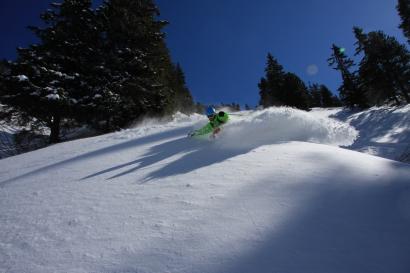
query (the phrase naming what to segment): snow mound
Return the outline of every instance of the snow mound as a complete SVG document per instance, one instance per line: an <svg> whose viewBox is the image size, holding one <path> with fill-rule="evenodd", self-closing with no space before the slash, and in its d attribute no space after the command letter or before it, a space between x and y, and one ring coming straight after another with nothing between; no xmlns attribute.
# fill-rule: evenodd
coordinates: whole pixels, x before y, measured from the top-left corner
<svg viewBox="0 0 410 273"><path fill-rule="evenodd" d="M318 117L307 112L287 107L276 107L258 111L242 116L232 116L231 120L225 127L218 142L224 147L233 149L240 148L246 149L286 141L301 141L325 144L337 146L345 145L351 145L357 137L358 133L354 128L347 124L325 117Z"/></svg>
<svg viewBox="0 0 410 273"><path fill-rule="evenodd" d="M410 158L410 103L409 105L392 107L390 106L372 107L364 111L357 112L347 109L340 109L334 113L330 113L329 117L349 124L358 130L360 137L348 148L354 150L365 153L390 159L397 160L404 162L409 162Z"/></svg>

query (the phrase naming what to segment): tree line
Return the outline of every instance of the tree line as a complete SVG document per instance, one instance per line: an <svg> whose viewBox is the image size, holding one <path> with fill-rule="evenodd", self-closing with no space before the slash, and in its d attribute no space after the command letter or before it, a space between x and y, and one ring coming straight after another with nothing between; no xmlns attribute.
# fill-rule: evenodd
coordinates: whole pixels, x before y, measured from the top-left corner
<svg viewBox="0 0 410 273"><path fill-rule="evenodd" d="M186 86L184 73L180 65L172 62L165 40L165 35L162 30L169 22L158 19L159 11L152 0L107 0L97 8L92 8L92 0L66 0L61 3L52 3L51 8L40 15L44 25L37 27L29 27L38 38L39 43L30 45L26 48L18 48L16 61L2 61L0 68L0 89L1 117L15 120L24 125L30 124L33 129L46 126L50 132L49 143L60 142L61 126L74 126L87 125L101 132L109 132L126 126L137 119L147 115L157 116L180 111L188 113L195 111L199 106L194 104L190 91Z"/></svg>
<svg viewBox="0 0 410 273"><path fill-rule="evenodd" d="M364 108L376 105L389 104L394 104L399 105L405 103L410 103L410 53L405 44L401 44L396 38L388 35L381 31L373 31L366 33L359 27L354 27L353 32L356 39L355 47L355 56L360 56L361 60L356 64L353 59L344 54L344 50L333 43L332 50L332 54L329 60L329 65L341 72L343 82L339 89L341 99L346 106ZM399 0L396 8L401 20L399 27L410 44L410 0Z"/></svg>
<svg viewBox="0 0 410 273"><path fill-rule="evenodd" d="M260 82L258 83L260 99L259 104L264 108L272 106L282 106L282 105L294 107L305 110L307 110L313 107L330 107L339 106L340 102L337 96L333 95L331 91L324 85L315 84L311 84L308 86L294 73L284 71L283 67L271 53L268 53L265 71L265 76L261 78Z"/></svg>
<svg viewBox="0 0 410 273"><path fill-rule="evenodd" d="M338 90L339 98L335 96L323 85L314 84L308 87L303 82L297 75L284 71L282 67L272 55L268 54L264 77L259 82L260 105L266 107L277 105L285 105L307 110L311 107L325 107L341 105L351 108L358 107L362 109L376 105L391 104L399 105L405 103L410 103L410 53L406 45L402 44L394 37L388 35L381 31L374 31L366 33L359 27L354 27L353 32L356 39L355 56L362 59L357 63L345 54L345 48L332 44L332 53L328 61L329 65L341 73L342 83ZM401 19L400 28L410 44L410 0L398 0L397 10Z"/></svg>

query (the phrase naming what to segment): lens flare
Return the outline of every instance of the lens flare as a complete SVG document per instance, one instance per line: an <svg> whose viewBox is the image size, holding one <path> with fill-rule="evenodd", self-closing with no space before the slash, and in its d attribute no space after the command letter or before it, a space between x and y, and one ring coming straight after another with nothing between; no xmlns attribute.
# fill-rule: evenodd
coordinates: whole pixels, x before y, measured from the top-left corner
<svg viewBox="0 0 410 273"><path fill-rule="evenodd" d="M316 75L319 71L319 69L317 65L313 64L312 64L308 66L306 70L307 74L311 76L312 76Z"/></svg>

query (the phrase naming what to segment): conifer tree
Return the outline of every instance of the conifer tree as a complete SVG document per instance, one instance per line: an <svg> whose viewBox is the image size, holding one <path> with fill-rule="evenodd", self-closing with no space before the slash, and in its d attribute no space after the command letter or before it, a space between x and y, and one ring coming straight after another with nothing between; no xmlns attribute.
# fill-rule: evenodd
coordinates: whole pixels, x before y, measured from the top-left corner
<svg viewBox="0 0 410 273"><path fill-rule="evenodd" d="M335 100L333 95L331 91L324 85L322 85L324 84L320 85L320 89L321 101L322 102L321 107L331 107L335 106L334 104Z"/></svg>
<svg viewBox="0 0 410 273"><path fill-rule="evenodd" d="M303 81L294 73L286 73L284 76L283 85L281 89L280 96L278 100L283 102L283 105L294 107L305 110L308 110L309 106L309 100L307 88Z"/></svg>
<svg viewBox="0 0 410 273"><path fill-rule="evenodd" d="M310 107L321 107L323 106L322 102L322 98L319 84L315 83L308 87L309 93L310 103Z"/></svg>
<svg viewBox="0 0 410 273"><path fill-rule="evenodd" d="M111 91L116 93L122 99L122 106L116 114L116 122L118 126L123 126L145 113L160 113L166 105L170 90L164 83L166 76L169 72L161 62L165 62L169 65L169 57L165 51L163 40L164 36L161 29L168 23L154 19L160 13L151 0L111 0L105 2L98 12L103 30L106 64L104 74L109 79Z"/></svg>
<svg viewBox="0 0 410 273"><path fill-rule="evenodd" d="M349 107L353 107L357 106L361 108L366 108L367 106L365 95L359 85L359 81L357 75L353 72L349 71L354 67L354 62L344 54L344 50L337 46L333 44L332 49L332 54L328 61L330 66L331 66L336 70L340 71L342 78L343 82L339 90L340 96L343 104Z"/></svg>
<svg viewBox="0 0 410 273"><path fill-rule="evenodd" d="M331 91L326 86L322 84L320 85L315 83L315 84L310 85L308 89L309 90L310 100L310 106L313 107L331 107L338 106L339 104L337 96L333 95Z"/></svg>
<svg viewBox="0 0 410 273"><path fill-rule="evenodd" d="M269 53L267 57L265 72L265 76L260 81L258 85L260 92L260 104L264 107L284 105L296 107L302 109L307 110L309 106L309 96L307 88L303 81L298 76L293 73L286 73L276 59Z"/></svg>
<svg viewBox="0 0 410 273"><path fill-rule="evenodd" d="M172 97L172 105L171 103L172 110L180 111L184 113L192 113L195 109L193 99L191 94L189 90L186 85L185 76L180 65L177 64L172 66L171 71L169 82L171 88L173 92Z"/></svg>
<svg viewBox="0 0 410 273"><path fill-rule="evenodd" d="M18 60L6 64L6 73L2 73L3 90L0 94L0 101L13 111L21 112L21 124L30 120L51 128L50 143L58 142L61 122L71 119L90 124L96 128L109 131L126 125L145 113L160 114L181 108L187 111L194 109L191 95L185 84L185 80L181 67L172 64L169 52L166 46L162 29L168 23L155 19L160 13L152 0L106 0L96 12L91 7L91 0L66 0L62 3L53 3L51 8L41 15L46 27L30 27L40 40L40 44L18 49Z"/></svg>
<svg viewBox="0 0 410 273"><path fill-rule="evenodd" d="M266 108L272 106L272 101L273 101L271 92L270 92L267 80L265 78L261 78L260 82L258 83L260 98L259 105L263 106L263 108Z"/></svg>
<svg viewBox="0 0 410 273"><path fill-rule="evenodd" d="M393 101L398 104L403 100L410 104L410 54L404 45L400 44L394 37L388 36L381 31L377 31L364 34L362 29L355 27L354 32L357 40L357 44L356 54L363 53L363 57L360 63L359 74L364 86L368 93L368 98L371 104L382 104L388 101Z"/></svg>
<svg viewBox="0 0 410 273"><path fill-rule="evenodd" d="M40 45L34 44L18 50L18 59L14 62L10 62L8 66L10 72L5 79L7 93L1 97L1 101L22 113L21 117L25 117L22 122L31 120L50 128L50 142L54 143L59 141L60 128L62 120L72 117L79 101L85 97L89 97L89 88L82 72L83 66L91 61L93 53L89 46L97 41L93 39L98 36L93 25L94 20L90 0L66 0L62 4L54 3L51 8L41 15L46 27L42 28L30 27L40 40Z"/></svg>
<svg viewBox="0 0 410 273"><path fill-rule="evenodd" d="M401 18L401 23L399 26L402 30L405 36L406 37L407 37L409 44L410 42L410 0L399 0L397 5L397 9Z"/></svg>
<svg viewBox="0 0 410 273"><path fill-rule="evenodd" d="M260 103L263 107L267 107L275 105L281 105L284 103L280 100L283 96L283 92L282 87L284 79L285 71L284 73L283 68L279 63L272 55L273 54L268 53L267 57L267 61L265 71L265 77L261 79L258 85L260 92Z"/></svg>
<svg viewBox="0 0 410 273"><path fill-rule="evenodd" d="M339 107L343 105L340 99L337 95L333 95L332 97L333 103L333 107Z"/></svg>
<svg viewBox="0 0 410 273"><path fill-rule="evenodd" d="M267 62L266 77L271 95L272 101L272 105L282 105L283 92L282 88L284 80L285 73L283 69L283 66L279 64L279 62L269 53L267 58Z"/></svg>

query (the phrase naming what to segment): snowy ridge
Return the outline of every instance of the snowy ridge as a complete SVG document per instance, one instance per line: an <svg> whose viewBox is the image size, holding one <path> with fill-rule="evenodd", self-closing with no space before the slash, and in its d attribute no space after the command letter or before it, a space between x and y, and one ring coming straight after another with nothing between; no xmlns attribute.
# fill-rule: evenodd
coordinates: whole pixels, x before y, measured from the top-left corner
<svg viewBox="0 0 410 273"><path fill-rule="evenodd" d="M359 136L352 145L346 145L350 149L386 158L410 163L409 157L410 155L410 104L405 106L395 107L384 106L380 107L373 107L364 111L356 112L346 109L339 108L333 109L314 109L312 114L321 117L329 117L346 123L351 125L359 132Z"/></svg>
<svg viewBox="0 0 410 273"><path fill-rule="evenodd" d="M217 141L200 141L186 138L186 133L205 124L207 120L200 116L189 117L178 114L170 122L146 120L134 128L106 135L57 144L40 150L0 160L0 273L156 273L160 272L177 273L302 273L364 273L409 273L410 233L410 165L337 147L351 143L358 134L348 125L329 119L324 115L283 108L251 112L234 114ZM285 123L290 129L278 130Z"/></svg>

